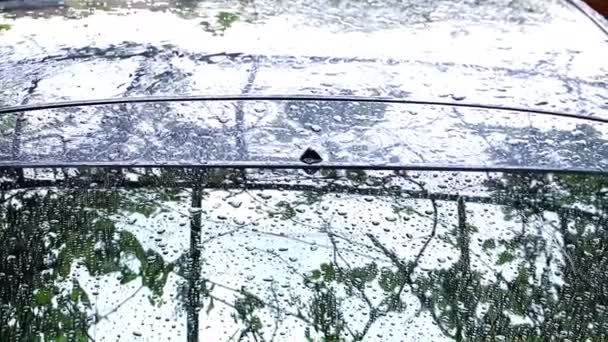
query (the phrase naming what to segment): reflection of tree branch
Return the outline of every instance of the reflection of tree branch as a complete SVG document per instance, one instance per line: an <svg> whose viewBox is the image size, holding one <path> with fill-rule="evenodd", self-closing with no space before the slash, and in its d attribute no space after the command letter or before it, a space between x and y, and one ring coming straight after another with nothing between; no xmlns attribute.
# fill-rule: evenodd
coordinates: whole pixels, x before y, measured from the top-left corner
<svg viewBox="0 0 608 342"><path fill-rule="evenodd" d="M415 191L400 189L392 189L373 187L357 187L346 184L334 184L323 186L287 183L262 183L248 182L246 186L247 190L272 190L283 189L294 191L325 193L339 193L381 197L390 196L402 196L413 199L428 199L432 196L436 201L457 201L460 195L456 194L421 191ZM61 186L87 188L91 184L91 180L78 180L74 179L64 180L53 180L27 179L19 184L12 182L0 182L0 188L5 190L42 187L51 187L55 188ZM97 184L99 189L105 186L111 187L134 188L150 187L179 188L192 187L194 183L186 181L180 181L169 183L162 183L158 180L148 181L135 181L123 179L110 182ZM543 209L549 211L593 220L597 220L598 216L608 218L605 213L596 213L573 207L565 207L560 204L559 199L553 199L553 202L545 201ZM496 197L472 196L467 196L467 202L471 203L510 206L519 203L517 199L512 199L505 196ZM242 184L207 185L208 189L228 190L233 189L244 189Z"/></svg>
<svg viewBox="0 0 608 342"><path fill-rule="evenodd" d="M393 252L389 250L383 245L380 242L377 238L370 233L365 234L372 242L374 246L381 250L383 254L387 256L399 270L401 272L405 275L408 275L410 271L406 264L404 264L402 260Z"/></svg>
<svg viewBox="0 0 608 342"><path fill-rule="evenodd" d="M323 178L314 178L298 175L294 180L301 180L314 179L315 184L311 185L303 183L281 183L285 177L279 177L275 179L266 177L263 182L251 180L244 187L248 190L275 190L279 188L294 191L310 191L328 193L337 193L378 196L405 195L414 198L427 198L429 193L424 191L422 182L415 180L404 171L395 172L398 177L416 185L420 188L420 192L405 190L395 187L388 188L375 186L369 187L354 187L350 184L340 184L330 177L329 182L325 182ZM109 187L113 188L120 187L126 188L157 187L162 185L163 188L190 188L195 185L192 181L185 179L178 179L167 182L157 176L150 175L150 177L134 180L123 178L113 179L96 184L97 187ZM75 187L86 187L95 181L84 177L75 176L67 179L25 179L19 185L12 182L1 182L0 186L4 189L31 187L56 187L60 186ZM508 198L482 197L469 197L468 202L507 205L511 204ZM209 184L206 188L228 190L232 189L243 190L243 184L227 183L220 184ZM448 194L434 193L436 200L457 201L454 195ZM379 179L383 185L396 175L388 175ZM549 206L548 210L552 210L552 207L559 207L559 201L555 198L553 203L547 203ZM139 168L120 168L136 174ZM233 168L238 171L244 168ZM500 175L509 175L504 173Z"/></svg>
<svg viewBox="0 0 608 342"><path fill-rule="evenodd" d="M389 250L374 236L370 233L365 234L379 250L380 249L384 255L386 255L404 276L404 280L400 286L399 293L401 293L405 285L409 285L413 293L415 293L413 286L414 282L411 276L412 272L415 267L415 264L408 266L393 252ZM441 320L437 317L433 307L428 303L424 294L416 294L420 301L421 305L421 309L426 308L431 314L438 327L446 337L453 337L442 324Z"/></svg>
<svg viewBox="0 0 608 342"><path fill-rule="evenodd" d="M195 185L192 191L191 204L192 209L190 220L190 237L188 283L187 296L188 300L187 307L187 338L189 342L199 342L199 323L200 297L202 289L201 282L201 232L202 200L202 188L203 184L207 183L207 173L196 173L194 181Z"/></svg>
<svg viewBox="0 0 608 342"><path fill-rule="evenodd" d="M65 303L68 304L70 304L65 306L69 312L71 316L75 317L79 316L78 315L75 311L73 306L75 305L69 301ZM84 329L84 333L85 333L89 341L95 342L95 339L89 334L88 329Z"/></svg>
<svg viewBox="0 0 608 342"><path fill-rule="evenodd" d="M127 297L112 309L106 313L102 315L100 315L96 313L89 318L93 318L94 325L98 323L102 320L107 319L109 316L117 311L125 304L130 300L135 297L144 286L142 280L142 285L140 285L137 289L137 290Z"/></svg>
<svg viewBox="0 0 608 342"><path fill-rule="evenodd" d="M284 309L277 305L276 305L262 301L259 297L255 297L259 300L264 303L264 305L272 309L280 310L281 314L299 319L303 322L308 324L312 324L312 322L302 315L302 314L299 310L295 313ZM205 282L232 292L240 294L244 293L243 291L232 287L221 284L209 279L205 279ZM208 297L213 299L232 308L235 308L233 304L225 300L213 295L209 292Z"/></svg>
<svg viewBox="0 0 608 342"><path fill-rule="evenodd" d="M281 313L279 309L279 302L277 293L273 281L270 288L276 308L275 309L275 319L273 332L271 336L270 341L274 341L275 338L279 328L279 324L281 323Z"/></svg>
<svg viewBox="0 0 608 342"><path fill-rule="evenodd" d="M312 324L312 322L305 317L304 317L302 313L298 310L298 312L296 313L289 311L286 310L276 305L264 302L264 305L272 309L279 310L283 315L293 317L303 322L308 324ZM210 298L213 298L219 302L228 306L234 308L234 305L231 304L224 300L219 298L212 295L209 295ZM236 292L241 293L242 293L242 291L236 290Z"/></svg>
<svg viewBox="0 0 608 342"><path fill-rule="evenodd" d="M415 268L418 264L421 257L430 243L433 238L434 238L436 234L436 230L438 223L438 210L437 205L435 199L431 197L431 201L433 209L433 222L431 232L428 238L425 242L417 255L414 260L414 266L411 268Z"/></svg>

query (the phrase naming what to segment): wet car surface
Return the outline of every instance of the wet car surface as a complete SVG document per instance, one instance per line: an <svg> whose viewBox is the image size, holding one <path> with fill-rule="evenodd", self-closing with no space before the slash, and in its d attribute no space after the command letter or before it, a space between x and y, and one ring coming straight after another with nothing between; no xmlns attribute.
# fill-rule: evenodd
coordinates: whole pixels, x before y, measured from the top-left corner
<svg viewBox="0 0 608 342"><path fill-rule="evenodd" d="M284 341L541 340L597 340L608 335L606 260L607 198L608 42L605 22L566 1L495 1L366 2L76 1L55 2L1 1L0 52L0 317L1 341L108 341L125 340ZM99 104L37 105L114 98Z"/></svg>

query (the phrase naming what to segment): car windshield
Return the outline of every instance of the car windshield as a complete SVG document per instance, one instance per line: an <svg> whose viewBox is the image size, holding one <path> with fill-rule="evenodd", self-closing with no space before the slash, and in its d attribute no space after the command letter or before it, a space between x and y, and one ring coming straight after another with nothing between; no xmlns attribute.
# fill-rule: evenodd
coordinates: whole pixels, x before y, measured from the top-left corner
<svg viewBox="0 0 608 342"><path fill-rule="evenodd" d="M0 341L399 341L422 340L594 340L608 335L608 177L608 39L608 24L576 0L400 1L176 1L0 0Z"/></svg>
<svg viewBox="0 0 608 342"><path fill-rule="evenodd" d="M574 174L322 169L312 175L301 170L257 169L111 168L5 169L1 184L0 275L2 303L2 340L86 341L90 340L331 341L368 341L507 339L560 339L581 340L603 335L608 329L606 287L608 179L604 176Z"/></svg>

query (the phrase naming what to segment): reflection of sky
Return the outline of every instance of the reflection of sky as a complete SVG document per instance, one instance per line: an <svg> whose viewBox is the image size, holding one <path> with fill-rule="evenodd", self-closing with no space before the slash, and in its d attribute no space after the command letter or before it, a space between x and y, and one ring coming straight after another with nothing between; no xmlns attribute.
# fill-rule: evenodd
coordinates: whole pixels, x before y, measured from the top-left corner
<svg viewBox="0 0 608 342"><path fill-rule="evenodd" d="M371 245L365 234L371 233L387 248L406 261L414 259L425 242L432 227L432 206L430 201L387 196L375 196L371 202L368 196L327 194L318 203L296 205L304 199L301 192L270 190L235 193L218 190L207 190L203 201L202 254L202 275L217 284L211 294L232 304L235 298L234 289L245 288L266 301L273 302L272 288L276 293L281 307L289 311L297 308L283 301L298 295L305 304L311 293L303 287L302 275L333 259L332 243L326 232L330 231L340 237L337 241L342 255L352 267L363 266L373 261L379 265L391 267L390 261ZM103 315L127 299L116 311L90 329L91 335L97 340L113 341L119 338L149 340L182 340L185 336L186 317L176 298L177 283L185 281L172 272L164 289L162 305L153 305L147 300L151 293L146 287L137 291L142 281L138 278L126 285L119 285L116 273L94 278L83 268L73 269L72 275L88 293L98 313ZM184 191L182 199L177 202L156 202L159 209L148 218L140 214L128 214L116 217L118 228L133 233L145 249L151 249L164 256L166 262L176 261L189 247L189 191ZM513 239L521 230L521 221L506 220L501 206L468 203L467 208L467 223L478 230L470 235L471 269L482 274L482 283L489 284L495 281L495 274L500 271L505 279L513 280L523 256L512 250L515 260L497 266L498 255L505 250L503 246L488 250L481 246L487 239ZM413 294L406 292L401 297L407 305L406 311L379 319L367 335L371 341L393 341L415 339L421 335L443 337L426 312L417 317L419 302ZM415 277L426 276L430 271L453 266L459 257L459 248L448 241L455 241L454 228L457 224L456 202L437 201L439 215L436 235L421 258ZM477 174L422 173L415 180L427 182L426 188L432 192L467 194L473 196L488 196L481 183L485 179ZM201 339L226 340L238 327L230 316L235 310L215 300L214 309L207 314L207 300L200 314ZM540 228L540 235L547 243L547 255L552 255L551 269L563 263L561 244L552 227L544 222L530 221L527 232L534 235L535 227ZM359 331L366 320L361 300L353 298L344 303L344 311L352 328ZM277 341L290 341L303 338L303 328L297 320L288 317L278 330ZM272 212L281 213L280 201L291 203L298 214L290 219L268 216ZM365 290L376 304L382 297L382 292L376 283ZM274 322L274 309L259 310L263 323ZM139 264L123 254L123 262L136 269ZM545 256L537 259L536 270L545 268ZM393 209L394 205L408 209L396 214ZM560 285L561 279L554 274L551 281ZM272 332L272 325L263 329L267 335ZM269 175L252 177L261 181ZM478 316L488 308L481 305ZM549 214L544 218L550 221L556 219ZM141 200L141 194L134 195L133 199ZM403 184L405 188L417 187Z"/></svg>
<svg viewBox="0 0 608 342"><path fill-rule="evenodd" d="M429 6L434 15L428 23L414 25L399 21L420 10L414 6L399 11L389 6L364 8L359 5L338 6L333 16L329 4L322 2L306 7L260 4L256 10L259 18L248 23L246 14L222 35L214 36L203 31L198 19L187 19L171 12L129 11L108 12L96 11L93 15L77 20L54 17L47 19L19 18L10 22L13 28L2 33L0 70L10 73L11 61L32 59L20 68L28 75L42 77L37 100L52 101L59 97L82 98L123 95L125 91L118 79L135 73L137 66L122 60L104 61L98 58L86 70L77 67L87 60L39 63L43 57L66 54L59 49L87 47L104 48L130 41L141 46L140 51L151 45L162 50L170 44L162 58L146 58L150 74L160 74L168 70L189 76L186 89L172 82L161 93L236 93L243 87L248 74L235 63L221 63L223 70L237 68L239 76L210 75L214 67L198 62L187 62L188 54L240 53L271 56L295 56L291 62L262 61L254 87L254 92L273 93L308 93L310 87L323 91L349 89L361 95L369 95L371 88L381 96L402 92L418 98L434 98L451 94L476 102L531 106L544 100L557 109L592 112L605 105L608 47L602 32L569 5L551 2L531 6L533 11L528 13L524 1L521 8L509 8L504 0L493 5L467 8L472 14L468 16L457 10L461 5L443 2ZM358 58L364 62L310 63L304 57ZM212 16L219 11L244 11L216 3L205 3L201 10ZM18 101L24 94L18 93L9 102ZM135 57L129 60L144 63L144 57ZM513 13L525 17L524 21L515 20ZM71 81L54 77L64 73ZM114 85L102 92L106 83ZM18 82L14 86L23 89L24 85ZM366 12L366 20L357 17ZM60 94L48 90L61 89Z"/></svg>

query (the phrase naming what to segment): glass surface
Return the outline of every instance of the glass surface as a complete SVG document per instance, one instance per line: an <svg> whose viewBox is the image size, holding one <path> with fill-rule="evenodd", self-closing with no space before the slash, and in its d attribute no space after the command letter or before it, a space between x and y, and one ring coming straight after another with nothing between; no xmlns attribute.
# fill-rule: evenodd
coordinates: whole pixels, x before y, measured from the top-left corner
<svg viewBox="0 0 608 342"><path fill-rule="evenodd" d="M311 341L495 340L594 340L608 333L607 298L607 177L576 174L528 174L343 170L325 169L311 175L300 170L115 168L3 169L0 180L0 321L2 341L113 341L117 340L226 341Z"/></svg>
<svg viewBox="0 0 608 342"><path fill-rule="evenodd" d="M371 1L318 0L274 1L262 0L222 1L171 0L157 1L11 0L0 3L0 106L77 99L154 95L212 94L344 94L458 101L540 108L606 117L607 109L608 43L604 32L568 0L495 0Z"/></svg>
<svg viewBox="0 0 608 342"><path fill-rule="evenodd" d="M258 165L270 166L289 165L301 167L300 157L308 147L318 152L324 165L349 165L391 167L412 166L540 168L558 170L583 170L608 172L608 124L579 119L518 112L444 106L351 102L313 101L219 101L213 102L149 103L55 109L5 114L0 117L0 165L77 166L84 163L128 166L137 165Z"/></svg>
<svg viewBox="0 0 608 342"><path fill-rule="evenodd" d="M608 172L606 125L578 119L485 109L328 101L223 101L114 105L0 114L0 341L249 341L596 340L608 337L608 213L608 176L558 171L574 170ZM605 22L594 23L569 0L298 1L160 1L0 0L0 107L74 100L175 95L312 95L381 97L521 107L608 118L608 45ZM402 165L520 168L514 173L403 170ZM313 148L323 159L317 171L299 161L306 148ZM339 163L360 166L351 170L328 168ZM186 168L179 164L206 164L208 168ZM217 166L242 163L241 169Z"/></svg>

